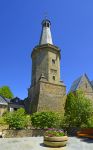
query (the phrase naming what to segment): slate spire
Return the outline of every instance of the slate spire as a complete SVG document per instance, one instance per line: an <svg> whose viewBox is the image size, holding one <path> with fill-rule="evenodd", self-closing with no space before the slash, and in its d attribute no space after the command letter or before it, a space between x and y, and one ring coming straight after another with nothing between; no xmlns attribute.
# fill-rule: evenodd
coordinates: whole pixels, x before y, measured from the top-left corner
<svg viewBox="0 0 93 150"><path fill-rule="evenodd" d="M42 22L42 30L40 40L39 45L48 44L48 43L53 45L51 33L50 26L51 26L51 22L47 19L44 19Z"/></svg>

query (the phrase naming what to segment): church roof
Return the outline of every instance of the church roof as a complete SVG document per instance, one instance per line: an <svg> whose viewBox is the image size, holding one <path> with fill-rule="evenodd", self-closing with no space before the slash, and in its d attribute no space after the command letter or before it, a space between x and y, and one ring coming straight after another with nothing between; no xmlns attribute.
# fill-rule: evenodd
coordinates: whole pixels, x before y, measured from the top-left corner
<svg viewBox="0 0 93 150"><path fill-rule="evenodd" d="M24 101L17 97L16 97L12 99L11 99L10 103L22 105L24 104Z"/></svg>
<svg viewBox="0 0 93 150"><path fill-rule="evenodd" d="M93 81L92 79L91 84L93 87Z"/></svg>
<svg viewBox="0 0 93 150"><path fill-rule="evenodd" d="M7 105L8 104L7 99L6 99L2 96L0 94L0 104L5 105Z"/></svg>
<svg viewBox="0 0 93 150"><path fill-rule="evenodd" d="M46 19L42 21L42 30L40 40L39 45L48 44L52 44L53 45L51 31L50 29L51 23L48 19Z"/></svg>
<svg viewBox="0 0 93 150"><path fill-rule="evenodd" d="M85 77L92 88L93 88L92 86L93 84L93 80L91 83L87 75L85 74L83 75L78 78L73 82L69 92L73 92L77 90L79 85L81 82L82 78L84 78Z"/></svg>
<svg viewBox="0 0 93 150"><path fill-rule="evenodd" d="M71 89L70 87L70 92L72 92L76 91L77 88L82 77L81 75L80 77L75 80L72 84Z"/></svg>

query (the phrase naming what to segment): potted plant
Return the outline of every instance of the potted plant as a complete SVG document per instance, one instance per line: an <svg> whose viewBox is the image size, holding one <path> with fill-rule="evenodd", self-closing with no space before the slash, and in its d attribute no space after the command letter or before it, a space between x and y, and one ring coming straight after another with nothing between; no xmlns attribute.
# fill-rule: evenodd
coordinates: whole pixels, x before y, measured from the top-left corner
<svg viewBox="0 0 93 150"><path fill-rule="evenodd" d="M53 129L49 129L45 132L44 137L44 143L46 146L55 147L61 147L66 146L68 140L68 136L67 135L63 130L59 129L51 128Z"/></svg>

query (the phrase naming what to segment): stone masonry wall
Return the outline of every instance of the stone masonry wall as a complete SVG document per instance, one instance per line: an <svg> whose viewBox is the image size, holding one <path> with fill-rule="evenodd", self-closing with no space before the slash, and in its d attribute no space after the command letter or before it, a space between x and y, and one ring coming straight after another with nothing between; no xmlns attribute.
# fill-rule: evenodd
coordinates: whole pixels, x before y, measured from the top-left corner
<svg viewBox="0 0 93 150"><path fill-rule="evenodd" d="M31 113L38 111L40 112L43 111L49 111L60 112L64 113L64 109L66 98L66 87L62 85L54 84L47 82L40 81L36 84L37 85L29 89L29 94L27 95L29 95L28 99L30 103L28 105L30 114Z"/></svg>
<svg viewBox="0 0 93 150"><path fill-rule="evenodd" d="M51 83L59 84L60 80L60 60L59 55L55 50L54 52L48 51L48 81ZM53 65L52 60L56 61L55 62ZM55 80L53 80L53 76L55 76Z"/></svg>
<svg viewBox="0 0 93 150"><path fill-rule="evenodd" d="M45 76L48 81L48 52L45 50L39 50L35 52L34 51L34 55L32 55L32 86L36 84L36 83L39 79L42 73L44 73Z"/></svg>
<svg viewBox="0 0 93 150"><path fill-rule="evenodd" d="M31 137L35 136L33 137L39 136L43 136L46 130L42 129L27 129L23 130L4 130L3 129L2 134L4 138L9 138L22 137Z"/></svg>
<svg viewBox="0 0 93 150"><path fill-rule="evenodd" d="M50 45L46 45L44 46L38 46L37 48L33 49L31 57L32 57L32 86L33 86L37 83L40 78L41 74L43 73L48 82L53 83L59 84L60 80L60 51L57 47L53 46L51 47Z"/></svg>
<svg viewBox="0 0 93 150"><path fill-rule="evenodd" d="M50 111L59 112L63 112L64 114L64 109L66 97L66 91L65 86L54 84L42 82L40 82L40 91L39 100L38 107L37 111Z"/></svg>

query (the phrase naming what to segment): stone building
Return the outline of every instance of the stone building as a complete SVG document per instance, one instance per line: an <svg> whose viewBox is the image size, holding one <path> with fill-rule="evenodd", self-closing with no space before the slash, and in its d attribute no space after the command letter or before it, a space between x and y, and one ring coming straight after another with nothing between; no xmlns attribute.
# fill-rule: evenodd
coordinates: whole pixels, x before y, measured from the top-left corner
<svg viewBox="0 0 93 150"><path fill-rule="evenodd" d="M8 109L8 104L10 100L6 98L4 98L4 97L0 95L0 116L2 116L4 112L6 112Z"/></svg>
<svg viewBox="0 0 93 150"><path fill-rule="evenodd" d="M87 75L85 74L83 75L78 78L73 82L69 92L74 92L79 89L83 91L86 97L88 97L88 98L93 100L93 81L90 81Z"/></svg>
<svg viewBox="0 0 93 150"><path fill-rule="evenodd" d="M0 95L0 116L2 116L4 112L8 111L6 110L11 111L15 111L20 108L25 108L24 105L24 100L22 100L17 97L13 98L14 99L9 99L4 97Z"/></svg>
<svg viewBox="0 0 93 150"><path fill-rule="evenodd" d="M16 97L14 98L12 98L8 104L8 107L9 111L15 111L20 108L25 108L24 105L24 100L19 99L21 98Z"/></svg>
<svg viewBox="0 0 93 150"><path fill-rule="evenodd" d="M46 19L42 21L42 30L40 39L39 44L33 50L31 55L32 61L32 79L30 88L28 90L28 98L25 103L25 107L29 114L37 111L51 111L62 112L64 111L64 107L66 94L66 87L63 82L64 81L60 81L60 61L61 57L60 50L57 46L54 45L52 40L51 29L50 31L51 22L48 20Z"/></svg>

